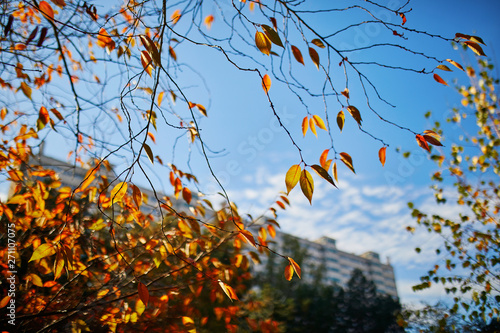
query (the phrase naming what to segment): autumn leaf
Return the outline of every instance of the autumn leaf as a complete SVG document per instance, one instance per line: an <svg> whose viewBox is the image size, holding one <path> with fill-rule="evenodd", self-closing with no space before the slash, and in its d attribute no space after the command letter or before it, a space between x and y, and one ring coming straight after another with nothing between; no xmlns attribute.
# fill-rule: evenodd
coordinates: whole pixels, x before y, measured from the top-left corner
<svg viewBox="0 0 500 333"><path fill-rule="evenodd" d="M61 253L59 251L56 255L56 258L54 262L53 272L54 274L54 281L58 279L61 275L64 268L65 261Z"/></svg>
<svg viewBox="0 0 500 333"><path fill-rule="evenodd" d="M337 165L335 161L332 168L332 172L335 180L338 182L337 171Z"/></svg>
<svg viewBox="0 0 500 333"><path fill-rule="evenodd" d="M470 41L465 41L464 44L468 46L473 52L480 56L486 56L483 50L480 45L479 46L476 42Z"/></svg>
<svg viewBox="0 0 500 333"><path fill-rule="evenodd" d="M267 94L271 86L271 80L268 74L265 74L262 80L262 88Z"/></svg>
<svg viewBox="0 0 500 333"><path fill-rule="evenodd" d="M361 126L362 119L359 111L357 108L351 105L347 107L348 112L349 112L354 119L355 119L359 126Z"/></svg>
<svg viewBox="0 0 500 333"><path fill-rule="evenodd" d="M140 299L143 303L146 307L147 306L149 299L149 292L146 285L141 282L138 282L138 292Z"/></svg>
<svg viewBox="0 0 500 333"><path fill-rule="evenodd" d="M26 97L27 97L31 100L32 89L23 81L24 82L21 82L20 88Z"/></svg>
<svg viewBox="0 0 500 333"><path fill-rule="evenodd" d="M33 253L29 261L30 262L34 260L38 260L46 257L54 255L56 252L56 248L53 244L45 243L37 247Z"/></svg>
<svg viewBox="0 0 500 333"><path fill-rule="evenodd" d="M3 308L8 305L9 301L10 301L11 297L7 295L8 296L3 297L1 301L0 302L0 308Z"/></svg>
<svg viewBox="0 0 500 333"><path fill-rule="evenodd" d="M206 109L203 105L199 104L196 104L196 106L200 112L203 116L208 117Z"/></svg>
<svg viewBox="0 0 500 333"><path fill-rule="evenodd" d="M182 195L184 200L189 204L191 202L192 196L191 192L188 187L184 187L182 191Z"/></svg>
<svg viewBox="0 0 500 333"><path fill-rule="evenodd" d="M321 40L319 39L315 39L311 40L311 43L320 48L325 48L325 46Z"/></svg>
<svg viewBox="0 0 500 333"><path fill-rule="evenodd" d="M403 13L399 13L399 14L402 19L402 25L403 25L405 24L407 20L405 14Z"/></svg>
<svg viewBox="0 0 500 333"><path fill-rule="evenodd" d="M294 270L291 264L288 264L285 268L284 274L286 279L286 280L290 281L292 279Z"/></svg>
<svg viewBox="0 0 500 333"><path fill-rule="evenodd" d="M247 242L251 244L252 246L256 247L256 243L254 238L252 234L249 231L245 230L240 230L239 232Z"/></svg>
<svg viewBox="0 0 500 333"><path fill-rule="evenodd" d="M255 41L256 45L261 52L267 55L270 55L272 45L270 40L263 32L257 31L255 35Z"/></svg>
<svg viewBox="0 0 500 333"><path fill-rule="evenodd" d="M327 168L325 168L326 163L328 154L329 153L329 149L325 149L320 156L319 162L320 160L320 165L327 170Z"/></svg>
<svg viewBox="0 0 500 333"><path fill-rule="evenodd" d="M303 193L309 201L311 205L312 203L312 197L314 189L314 183L312 178L310 174L307 170L303 169L301 173L300 178L300 186Z"/></svg>
<svg viewBox="0 0 500 333"><path fill-rule="evenodd" d="M275 238L276 234L276 233L275 229L273 225L269 224L268 226L267 224L267 228L269 235L273 238Z"/></svg>
<svg viewBox="0 0 500 333"><path fill-rule="evenodd" d="M314 118L310 118L309 121L309 126L311 130L311 131L317 138L317 134L315 120Z"/></svg>
<svg viewBox="0 0 500 333"><path fill-rule="evenodd" d="M141 54L141 63L144 69L151 78L152 76L152 60L149 53L146 51L142 51Z"/></svg>
<svg viewBox="0 0 500 333"><path fill-rule="evenodd" d="M157 102L159 108L160 107L164 96L164 92L163 91L159 93L157 98Z"/></svg>
<svg viewBox="0 0 500 333"><path fill-rule="evenodd" d="M284 47L280 38L276 30L273 29L267 25L264 24L260 26L263 28L264 32L271 42L281 47Z"/></svg>
<svg viewBox="0 0 500 333"><path fill-rule="evenodd" d="M343 152L341 153L340 154L341 160L354 174L355 172L351 156L347 153Z"/></svg>
<svg viewBox="0 0 500 333"><path fill-rule="evenodd" d="M320 61L319 56L316 50L310 47L309 48L309 54L311 58L311 59L319 71Z"/></svg>
<svg viewBox="0 0 500 333"><path fill-rule="evenodd" d="M296 185L299 182L301 171L300 165L294 165L289 168L289 169L286 174L285 178L285 182L287 190L287 194L291 193L290 192Z"/></svg>
<svg viewBox="0 0 500 333"><path fill-rule="evenodd" d="M207 28L207 29L211 29L212 24L214 20L214 16L213 15L209 15L205 17L204 22Z"/></svg>
<svg viewBox="0 0 500 333"><path fill-rule="evenodd" d="M464 68L462 67L463 66L453 60L449 59L447 59L445 60L452 64L456 67L462 70L463 72L464 70Z"/></svg>
<svg viewBox="0 0 500 333"><path fill-rule="evenodd" d="M296 60L300 63L304 65L305 65L304 62L303 57L301 51L295 46L293 45L291 46L292 52Z"/></svg>
<svg viewBox="0 0 500 333"><path fill-rule="evenodd" d="M443 146L439 140L434 136L426 134L424 134L423 137L427 143L431 144L435 146Z"/></svg>
<svg viewBox="0 0 500 333"><path fill-rule="evenodd" d="M143 147L151 163L154 164L154 158L153 153L150 147L145 143L144 142Z"/></svg>
<svg viewBox="0 0 500 333"><path fill-rule="evenodd" d="M175 51L173 47L171 46L169 46L169 54L175 62L176 60L177 62L177 56Z"/></svg>
<svg viewBox="0 0 500 333"><path fill-rule="evenodd" d="M436 68L444 71L452 71L448 66L441 64L436 67Z"/></svg>
<svg viewBox="0 0 500 333"><path fill-rule="evenodd" d="M378 155L379 155L379 159L383 167L385 165L386 159L386 149L387 147L385 146L381 148L380 149Z"/></svg>
<svg viewBox="0 0 500 333"><path fill-rule="evenodd" d="M334 182L332 178L329 174L322 166L318 165L314 164L316 165L312 165L311 168L316 171L317 174L330 183L335 187L337 187Z"/></svg>
<svg viewBox="0 0 500 333"><path fill-rule="evenodd" d="M307 116L305 117L304 118L302 122L302 127L301 125L303 136L305 136L309 127L309 120Z"/></svg>
<svg viewBox="0 0 500 333"><path fill-rule="evenodd" d="M171 16L172 24L174 25L178 22L181 17L181 11L178 9L174 11Z"/></svg>
<svg viewBox="0 0 500 333"><path fill-rule="evenodd" d="M136 186L135 185L131 185L132 189L132 193L133 199L135 203L138 208L142 205L143 197L141 190Z"/></svg>
<svg viewBox="0 0 500 333"><path fill-rule="evenodd" d="M54 20L54 12L50 4L45 1L41 1L39 4L39 10L42 12L43 16L52 21Z"/></svg>
<svg viewBox="0 0 500 333"><path fill-rule="evenodd" d="M146 35L141 35L140 37L141 41L146 48L152 58L153 61L156 66L161 66L161 59L160 54L154 42Z"/></svg>
<svg viewBox="0 0 500 333"><path fill-rule="evenodd" d="M342 110L338 113L336 120L337 120L337 123L341 133L343 128L345 120L345 116Z"/></svg>
<svg viewBox="0 0 500 333"><path fill-rule="evenodd" d="M121 182L116 185L115 185L110 194L110 197L111 199L114 203L121 202L127 190L128 186L126 182Z"/></svg>
<svg viewBox="0 0 500 333"><path fill-rule="evenodd" d="M300 267L292 258L288 257L288 259L290 263L293 268L294 272L296 273L300 280L301 278L301 269Z"/></svg>
<svg viewBox="0 0 500 333"><path fill-rule="evenodd" d="M51 0L52 2L61 8L65 7L66 5L65 1L63 0Z"/></svg>
<svg viewBox="0 0 500 333"><path fill-rule="evenodd" d="M238 298L233 288L220 280L219 279L219 284L221 288L231 301L232 300L238 300Z"/></svg>
<svg viewBox="0 0 500 333"><path fill-rule="evenodd" d="M343 95L348 99L350 98L349 91L349 90L350 89L346 88L340 93Z"/></svg>
<svg viewBox="0 0 500 333"><path fill-rule="evenodd" d="M37 45L37 47L41 47L42 46L47 34L48 30L48 28L47 27L43 27L41 31L39 39Z"/></svg>
<svg viewBox="0 0 500 333"><path fill-rule="evenodd" d="M417 142L420 147L430 152L430 149L427 143L427 142L423 136L419 134L417 134L416 137Z"/></svg>
<svg viewBox="0 0 500 333"><path fill-rule="evenodd" d="M313 119L315 124L321 129L325 130L326 131L327 129L324 122L321 117L320 117L317 115L313 115L312 119Z"/></svg>
<svg viewBox="0 0 500 333"><path fill-rule="evenodd" d="M45 127L49 122L50 121L50 117L47 109L43 106L42 105L39 111L39 116L37 122L37 130L39 131Z"/></svg>
<svg viewBox="0 0 500 333"><path fill-rule="evenodd" d="M434 74L433 77L436 82L437 80L437 82L447 86L448 85L438 74Z"/></svg>
<svg viewBox="0 0 500 333"><path fill-rule="evenodd" d="M31 33L28 38L25 42L25 45L27 45L35 38L39 28L38 25Z"/></svg>

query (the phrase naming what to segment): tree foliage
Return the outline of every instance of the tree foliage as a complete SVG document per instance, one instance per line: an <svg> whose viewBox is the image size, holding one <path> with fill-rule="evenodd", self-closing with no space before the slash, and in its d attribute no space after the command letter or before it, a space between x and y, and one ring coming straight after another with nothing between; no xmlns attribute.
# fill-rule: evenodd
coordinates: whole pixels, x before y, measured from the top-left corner
<svg viewBox="0 0 500 333"><path fill-rule="evenodd" d="M442 246L435 251L444 255L444 262L431 269L425 276L421 277L422 283L414 287L415 290L427 289L434 284L443 284L447 293L453 295L454 304L448 312L461 315L463 319L473 322L479 319L485 322L498 317L500 297L499 258L499 237L500 183L499 179L500 167L499 151L500 139L500 123L498 99L498 80L493 75L493 66L485 60L479 60L477 68L469 67L466 70L471 83L457 88L462 98L460 107L454 108L447 119L460 134L457 141L452 143L449 150L432 151L431 157L440 167L432 176L436 203L450 207L455 214L429 214L418 209L411 203L412 213L419 226L425 228L431 233L440 235L443 239ZM440 124L436 122L435 132L441 132ZM444 316L442 323L447 323Z"/></svg>
<svg viewBox="0 0 500 333"><path fill-rule="evenodd" d="M1 93L0 130L0 173L13 184L11 197L0 205L2 220L2 274L6 277L16 270L16 318L19 330L112 330L193 331L204 326L213 314L228 331L237 331L238 315L247 304L237 301L245 288L250 261L258 261L258 252L268 252L267 238L274 235L276 208L271 206L268 216L243 218L214 173L209 156L216 153L205 140L201 127L214 112L209 96L210 88L221 83L220 76L231 86L230 77L235 71L258 88L264 101L297 152L297 161L285 178L288 193L298 184L310 202L315 188L310 169L335 186L338 160L354 172L355 163L350 154L335 147L330 116L333 111L341 132L346 121L354 121L359 131L381 142L380 161L384 164L386 142L361 127L367 113L372 113L384 122L415 135L422 148L439 144L437 133L407 130L385 118L370 104L373 99L389 105L363 69L365 65L431 75L442 84L435 70L421 71L421 61L436 66L450 63L460 68L460 64L399 45L405 38L435 38L446 42L454 40L483 55L480 37L458 34L454 37L444 37L407 27L408 2L391 7L372 1L351 5L310 9L309 3L282 1L205 2L201 1L138 1L91 3L70 0L32 1L2 1L2 36L0 40ZM282 123L273 90L278 86L286 87L301 107L303 135L328 135L332 144L321 154L319 164L306 159L295 135ZM32 157L43 140L54 137L71 145L68 160L88 170L78 187L65 187L56 171L33 163ZM204 198L196 176L190 169L190 157L198 148L225 201L221 207ZM385 42L361 47L335 47L336 38L364 23L381 27ZM370 18L321 32L314 23L317 16L343 14L347 17L356 10ZM408 57L410 66L369 61L370 51L384 47ZM254 330L275 331L277 326L266 317L245 322ZM200 74L206 60L222 64L215 81ZM284 262L289 279L302 273L294 259L274 253ZM15 299L2 289L2 312ZM325 103L324 112L310 111L311 100ZM196 301L204 296L213 303L210 313ZM262 226L259 235L253 235L248 227L258 221ZM148 199L138 184L142 181L153 191ZM163 195L159 185L165 178L170 196ZM289 200L284 194L275 203L283 209ZM365 60L348 59L356 51L367 56ZM398 24L379 18L378 14L398 18ZM310 84L302 77L313 74L319 83ZM223 249L230 249L224 260L216 255ZM242 250L245 243L257 250ZM15 244L15 252L9 252L9 244Z"/></svg>

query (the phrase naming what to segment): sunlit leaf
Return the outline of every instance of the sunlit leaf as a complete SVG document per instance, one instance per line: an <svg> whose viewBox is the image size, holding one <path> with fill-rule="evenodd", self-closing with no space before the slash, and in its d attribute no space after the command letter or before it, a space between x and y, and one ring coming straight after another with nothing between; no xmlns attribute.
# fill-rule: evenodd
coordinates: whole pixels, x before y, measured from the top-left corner
<svg viewBox="0 0 500 333"><path fill-rule="evenodd" d="M431 144L435 146L443 146L439 140L434 137L435 136L425 134L423 137L427 143Z"/></svg>
<svg viewBox="0 0 500 333"><path fill-rule="evenodd" d="M115 185L110 194L110 197L111 199L114 203L121 202L127 190L128 186L126 182L121 182L116 185Z"/></svg>
<svg viewBox="0 0 500 333"><path fill-rule="evenodd" d="M381 148L380 149L378 153L380 162L381 162L382 166L386 165L385 164L386 158L386 149L387 147L385 146Z"/></svg>
<svg viewBox="0 0 500 333"><path fill-rule="evenodd" d="M355 107L351 105L347 107L348 112L349 112L354 119L355 119L359 126L361 126L362 120L359 110Z"/></svg>
<svg viewBox="0 0 500 333"><path fill-rule="evenodd" d="M291 258L289 256L288 259L293 268L294 271L301 280L301 270L300 266Z"/></svg>
<svg viewBox="0 0 500 333"><path fill-rule="evenodd" d="M189 204L191 202L192 196L190 189L186 187L184 187L182 191L182 195L184 200Z"/></svg>
<svg viewBox="0 0 500 333"><path fill-rule="evenodd" d="M303 57L301 51L295 46L293 45L291 46L292 52L296 60L300 63L304 65L304 62Z"/></svg>
<svg viewBox="0 0 500 333"><path fill-rule="evenodd" d="M314 118L312 116L309 120L309 126L311 130L311 131L317 138L316 123L316 122Z"/></svg>
<svg viewBox="0 0 500 333"><path fill-rule="evenodd" d="M219 279L219 284L221 288L228 297L229 299L234 300L238 300L238 298L233 288L226 284L220 280Z"/></svg>
<svg viewBox="0 0 500 333"><path fill-rule="evenodd" d="M444 85L448 85L438 74L434 74L433 77L435 80L436 81L439 83L443 84Z"/></svg>
<svg viewBox="0 0 500 333"><path fill-rule="evenodd" d="M33 253L29 261L30 262L34 260L42 259L43 258L54 255L56 252L56 248L53 244L45 243L37 247Z"/></svg>
<svg viewBox="0 0 500 333"><path fill-rule="evenodd" d="M314 164L316 165L312 165L311 168L316 171L319 176L326 180L334 186L336 187L336 186L332 178L329 174L322 166L318 165Z"/></svg>
<svg viewBox="0 0 500 333"><path fill-rule="evenodd" d="M399 13L399 14L402 19L402 25L403 25L405 24L407 20L405 14L403 13Z"/></svg>
<svg viewBox="0 0 500 333"><path fill-rule="evenodd" d="M281 47L284 47L280 38L276 30L275 30L268 26L264 24L260 26L263 28L264 32L271 42Z"/></svg>
<svg viewBox="0 0 500 333"><path fill-rule="evenodd" d="M24 95L30 99L31 99L32 90L24 81L22 82L21 83L20 88L24 94Z"/></svg>
<svg viewBox="0 0 500 333"><path fill-rule="evenodd" d="M146 35L141 35L140 38L143 44L146 48L152 58L153 61L156 66L161 66L161 58L158 50L154 42Z"/></svg>
<svg viewBox="0 0 500 333"><path fill-rule="evenodd" d="M28 274L25 279L31 281L32 284L39 287L43 287L43 282L41 278L36 274Z"/></svg>
<svg viewBox="0 0 500 333"><path fill-rule="evenodd" d="M41 1L39 4L39 9L46 18L50 20L54 20L54 12L50 4L45 1Z"/></svg>
<svg viewBox="0 0 500 333"><path fill-rule="evenodd" d="M269 90L271 86L271 80L268 74L265 74L262 80L262 86L263 90L267 93Z"/></svg>
<svg viewBox="0 0 500 333"><path fill-rule="evenodd" d="M177 56L175 51L173 47L171 46L169 46L169 55L175 60L173 61L177 61Z"/></svg>
<svg viewBox="0 0 500 333"><path fill-rule="evenodd" d="M308 130L309 126L309 120L307 116L305 117L304 118L302 122L302 127L301 125L303 136L305 136Z"/></svg>
<svg viewBox="0 0 500 333"><path fill-rule="evenodd" d="M212 24L214 20L214 16L213 15L209 15L205 17L204 22L207 28L207 29L211 29Z"/></svg>
<svg viewBox="0 0 500 333"><path fill-rule="evenodd" d="M148 157L152 164L154 164L154 158L153 153L150 147L145 143L144 142L143 147Z"/></svg>
<svg viewBox="0 0 500 333"><path fill-rule="evenodd" d="M465 41L464 44L466 45L473 51L478 55L481 56L486 56L483 50L480 45L475 42L471 41Z"/></svg>
<svg viewBox="0 0 500 333"><path fill-rule="evenodd" d="M286 279L286 280L290 281L292 279L294 270L291 264L288 264L285 268L284 274Z"/></svg>
<svg viewBox="0 0 500 333"><path fill-rule="evenodd" d="M348 99L350 98L349 91L349 90L350 89L346 88L340 93L343 95Z"/></svg>
<svg viewBox="0 0 500 333"><path fill-rule="evenodd" d="M50 121L50 117L47 109L43 106L42 105L39 111L39 116L37 122L37 130L39 131L45 127L49 122Z"/></svg>
<svg viewBox="0 0 500 333"><path fill-rule="evenodd" d="M181 11L178 9L174 11L171 16L171 20L173 25L174 25L178 22L181 17Z"/></svg>
<svg viewBox="0 0 500 333"><path fill-rule="evenodd" d="M436 68L444 71L452 71L448 66L441 64L436 67Z"/></svg>
<svg viewBox="0 0 500 333"><path fill-rule="evenodd" d="M337 120L337 123L341 133L343 128L345 120L345 116L342 110L338 113L336 120Z"/></svg>
<svg viewBox="0 0 500 333"><path fill-rule="evenodd" d="M286 174L285 180L287 191L287 195L294 188L299 181L301 173L301 170L300 165L292 165Z"/></svg>
<svg viewBox="0 0 500 333"><path fill-rule="evenodd" d="M57 253L56 255L56 259L54 261L53 273L54 275L54 280L58 280L61 275L64 268L65 261L61 253Z"/></svg>
<svg viewBox="0 0 500 333"><path fill-rule="evenodd" d="M7 306L10 301L11 297L11 296L6 295L8 296L3 297L1 301L0 302L0 308L3 308Z"/></svg>
<svg viewBox="0 0 500 333"><path fill-rule="evenodd" d="M329 153L329 149L325 149L320 156L319 162L320 160L320 165L327 170L329 169L327 168L325 168L326 163L328 154Z"/></svg>
<svg viewBox="0 0 500 333"><path fill-rule="evenodd" d="M157 98L157 102L159 108L160 107L164 96L164 92L163 91L159 93Z"/></svg>
<svg viewBox="0 0 500 333"><path fill-rule="evenodd" d="M148 52L146 51L142 51L141 54L141 63L144 69L148 74L150 76L152 76L152 68L153 70L152 64L152 60Z"/></svg>
<svg viewBox="0 0 500 333"><path fill-rule="evenodd" d="M416 137L417 142L420 147L430 152L430 149L428 145L426 140L425 139L422 135L417 134Z"/></svg>
<svg viewBox="0 0 500 333"><path fill-rule="evenodd" d="M255 35L255 41L256 45L261 52L267 55L269 55L271 51L271 42L269 38L263 32L257 31Z"/></svg>
<svg viewBox="0 0 500 333"><path fill-rule="evenodd" d="M147 306L149 299L149 292L146 285L141 282L138 282L138 293L141 300L143 302L145 306Z"/></svg>
<svg viewBox="0 0 500 333"><path fill-rule="evenodd" d="M143 197L141 190L135 185L131 185L132 189L133 200L138 208L142 205Z"/></svg>
<svg viewBox="0 0 500 333"><path fill-rule="evenodd" d="M341 160L354 174L355 172L351 156L347 153L343 152L341 153L340 154Z"/></svg>
<svg viewBox="0 0 500 333"><path fill-rule="evenodd" d="M464 70L464 68L462 67L463 66L453 60L449 59L447 59L445 60L452 64L456 67L462 70L463 72Z"/></svg>
<svg viewBox="0 0 500 333"><path fill-rule="evenodd" d="M256 243L254 238L252 234L247 230L240 230L239 232L247 242L251 244L252 246L256 247Z"/></svg>
<svg viewBox="0 0 500 333"><path fill-rule="evenodd" d="M208 117L206 109L203 105L199 104L196 104L196 106L200 112L200 113L206 117Z"/></svg>
<svg viewBox="0 0 500 333"><path fill-rule="evenodd" d="M310 47L309 48L309 54L311 58L311 59L319 71L320 61L319 56L316 50Z"/></svg>
<svg viewBox="0 0 500 333"><path fill-rule="evenodd" d="M275 229L273 225L269 224L268 226L267 224L267 228L269 235L273 238L275 238L276 234L276 233Z"/></svg>
<svg viewBox="0 0 500 333"><path fill-rule="evenodd" d="M301 173L300 178L300 186L303 193L309 201L311 205L312 203L312 199L314 188L314 183L312 178L310 174L307 170L303 169Z"/></svg>
<svg viewBox="0 0 500 333"><path fill-rule="evenodd" d="M311 42L312 43L318 47L323 48L325 48L325 46L321 40L319 39L315 39L311 40Z"/></svg>
<svg viewBox="0 0 500 333"><path fill-rule="evenodd" d="M324 122L321 117L320 117L317 115L313 115L313 118L315 123L319 128L324 130L326 131L327 129Z"/></svg>
<svg viewBox="0 0 500 333"><path fill-rule="evenodd" d="M332 168L332 172L335 180L338 182L337 171L337 165L335 161Z"/></svg>

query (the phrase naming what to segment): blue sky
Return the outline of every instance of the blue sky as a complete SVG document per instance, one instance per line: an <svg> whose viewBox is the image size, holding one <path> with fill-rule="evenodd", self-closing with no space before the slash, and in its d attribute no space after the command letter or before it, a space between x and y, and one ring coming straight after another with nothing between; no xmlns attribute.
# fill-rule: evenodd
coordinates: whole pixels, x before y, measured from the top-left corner
<svg viewBox="0 0 500 333"><path fill-rule="evenodd" d="M446 295L438 288L416 295L411 290L411 286L419 281L418 277L440 260L432 251L442 240L423 231L410 235L404 228L413 223L406 203L414 200L424 210L456 215L456 207L452 204L436 208L429 186L429 176L434 167L422 149L417 146L413 134L382 122L368 110L359 86L351 79L351 103L358 106L363 116L363 128L389 144L385 168L379 163L377 153L381 143L360 132L352 118L347 114L344 130L340 133L335 123L335 105L329 112L334 143L338 152L347 151L353 158L356 176L339 162L339 190L316 177L312 206L296 187L291 194L292 207L279 213L279 221L283 231L313 240L324 235L337 239L338 249L359 254L365 251L378 251L382 258L389 257L395 269L399 293L404 303L425 300L433 301ZM201 77L181 65L177 74L190 73L184 83L193 101L207 106L209 117L201 119L202 137L210 148L224 153L210 155L213 170L241 211L257 216L265 212L280 192L285 190L284 175L289 167L300 162L297 152L284 131L277 125L257 75L239 71L223 62L220 52L207 49L203 56L187 46L177 48L178 57L194 67ZM433 110L436 119L443 121L449 108L461 103L453 88L438 84L428 75L367 67L366 72L394 108L372 98L374 107L387 119L418 132L432 127L432 123L422 117L426 111ZM457 32L480 35L486 42L485 52L497 63L495 54L500 48L499 3L495 1L441 1L419 0L412 3L406 26L451 37ZM319 154L331 143L324 131L318 130L318 140L310 133L303 139L300 124L307 111L284 85L274 80L270 93L278 114L302 150L308 164L318 163ZM431 53L441 59L451 58L461 63L474 62L472 53L453 50L450 44L435 38L404 41L396 38L394 42ZM387 32L366 25L331 40L339 48L361 47L368 43L376 43L387 38ZM437 64L417 58L413 58L381 48L373 51L349 54L350 61L373 59L390 64L416 65L430 69ZM200 189L215 201L219 201L217 187L196 147L191 147L193 152L188 163L200 180ZM295 66L297 78L316 88L322 85L322 77L308 58L305 66ZM157 132L157 144L151 147L167 162L171 155L172 135L168 130ZM69 149L63 149L58 136L49 135L47 154L64 159ZM179 140L174 162L182 168L188 168L187 156L188 146L185 136ZM314 22L321 32L346 23L340 15L338 20L320 18ZM154 167L154 179L168 191L168 180L165 169ZM308 99L309 112L324 116L324 107L321 100ZM457 70L452 73L438 73L449 83L455 78L466 79L464 74ZM444 143L449 147L457 128L445 127ZM256 53L256 60L269 70L271 66L269 57ZM412 153L410 160L403 159L395 150L399 147ZM212 28L215 34L220 17L216 17ZM392 23L400 24L401 18L389 17ZM422 248L423 254L416 254L413 249L418 246ZM388 4L404 4L403 0L392 0ZM120 168L120 157L112 161ZM326 55L319 50L320 58L325 59ZM145 182L139 175L134 180Z"/></svg>

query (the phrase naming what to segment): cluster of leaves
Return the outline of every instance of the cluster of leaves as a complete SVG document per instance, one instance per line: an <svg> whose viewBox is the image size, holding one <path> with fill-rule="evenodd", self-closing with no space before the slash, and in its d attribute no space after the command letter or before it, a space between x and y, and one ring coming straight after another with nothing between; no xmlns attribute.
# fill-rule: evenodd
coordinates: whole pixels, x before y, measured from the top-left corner
<svg viewBox="0 0 500 333"><path fill-rule="evenodd" d="M433 284L443 284L447 293L453 294L454 304L449 313L460 314L463 319L472 322L479 319L486 321L499 316L500 292L499 256L500 228L499 214L500 210L500 159L498 147L500 146L500 120L498 94L498 80L492 77L493 66L485 60L479 60L478 69L469 66L466 70L471 84L458 87L458 91L462 96L461 107L454 108L447 120L460 131L460 138L450 146L450 151L431 152L431 158L441 168L432 175L436 203L446 205L452 205L458 216L451 216L438 214L430 215L409 204L418 225L424 227L431 233L443 236L443 246L435 251L445 256L444 265L437 265L421 278L422 283L414 287L415 291L429 288ZM436 122L435 132L441 132L440 124ZM457 192L453 196L452 188ZM411 232L415 227L408 227ZM444 316L442 323L447 323Z"/></svg>

